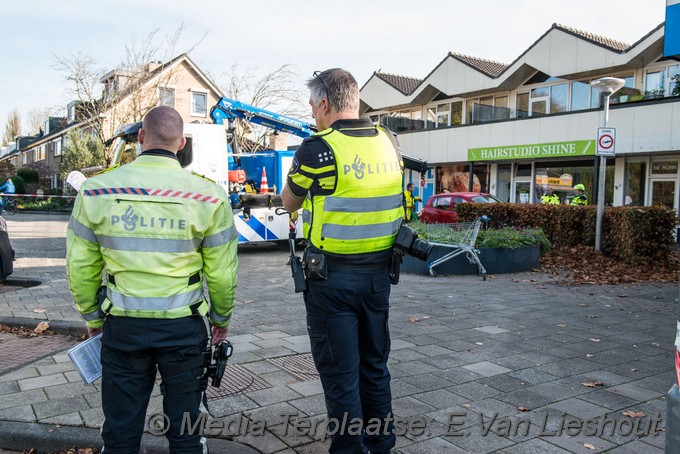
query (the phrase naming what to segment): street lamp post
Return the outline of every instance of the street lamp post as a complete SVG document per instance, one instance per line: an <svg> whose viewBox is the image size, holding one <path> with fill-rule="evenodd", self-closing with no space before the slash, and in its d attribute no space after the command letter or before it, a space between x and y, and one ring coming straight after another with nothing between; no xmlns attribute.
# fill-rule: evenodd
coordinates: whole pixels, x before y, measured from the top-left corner
<svg viewBox="0 0 680 454"><path fill-rule="evenodd" d="M596 223L595 250L599 252L601 249L602 225L603 221L605 188L606 166L606 156L599 156L600 161L599 170L597 201ZM606 128L608 124L609 110L609 104L611 95L625 85L625 80L612 77L605 77L591 81L591 86L600 92L605 94L604 115L604 127Z"/></svg>

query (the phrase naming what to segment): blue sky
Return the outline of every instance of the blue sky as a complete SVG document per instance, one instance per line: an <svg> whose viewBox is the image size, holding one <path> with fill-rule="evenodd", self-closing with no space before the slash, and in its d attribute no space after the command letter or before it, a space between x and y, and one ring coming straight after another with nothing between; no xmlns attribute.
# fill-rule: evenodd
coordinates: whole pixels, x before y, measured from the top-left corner
<svg viewBox="0 0 680 454"><path fill-rule="evenodd" d="M58 113L69 101L63 75L53 68L57 56L67 56L78 52L92 56L103 69L113 69L125 55L125 46L132 39L143 39L152 27L160 27L160 35L170 34L183 22L184 28L178 52L188 48L206 36L189 55L202 68L209 72L218 83L227 83L226 75L234 63L243 68L255 66L262 75L284 64L293 64L300 74L300 88L313 71L338 66L352 71L362 86L374 70L423 78L451 51L509 64L555 23L630 43L635 42L664 20L666 0L429 0L418 2L411 0L346 0L335 3L303 0L208 1L204 0L116 0L4 0L0 6L0 53L3 57L3 66L0 70L0 133L4 132L4 126L9 113L16 107L27 124L29 110L49 108Z"/></svg>

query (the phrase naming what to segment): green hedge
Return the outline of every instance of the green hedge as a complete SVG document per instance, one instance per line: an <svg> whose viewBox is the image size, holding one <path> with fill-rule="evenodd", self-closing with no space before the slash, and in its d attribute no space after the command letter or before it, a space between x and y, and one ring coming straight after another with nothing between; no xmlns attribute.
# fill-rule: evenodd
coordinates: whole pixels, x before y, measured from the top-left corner
<svg viewBox="0 0 680 454"><path fill-rule="evenodd" d="M673 232L678 222L677 214L672 210L662 207L606 207L603 222L602 249L605 254L633 265L656 263L660 260L666 263L670 258L674 243ZM596 206L578 207L580 206L500 203L498 204L457 204L456 210L461 220L470 221L481 215L489 215L493 228L508 227L541 227L554 248L572 247L578 245L594 246L595 238Z"/></svg>

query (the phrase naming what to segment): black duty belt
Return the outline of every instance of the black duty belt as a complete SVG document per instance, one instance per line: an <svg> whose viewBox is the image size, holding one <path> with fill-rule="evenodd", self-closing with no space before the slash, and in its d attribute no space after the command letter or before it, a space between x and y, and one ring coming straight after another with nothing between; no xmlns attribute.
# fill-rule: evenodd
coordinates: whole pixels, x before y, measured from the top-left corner
<svg viewBox="0 0 680 454"><path fill-rule="evenodd" d="M368 264L356 264L346 263L340 262L328 261L327 268L332 271L347 270L356 270L360 271L365 270L384 270L388 268L387 264L374 263Z"/></svg>

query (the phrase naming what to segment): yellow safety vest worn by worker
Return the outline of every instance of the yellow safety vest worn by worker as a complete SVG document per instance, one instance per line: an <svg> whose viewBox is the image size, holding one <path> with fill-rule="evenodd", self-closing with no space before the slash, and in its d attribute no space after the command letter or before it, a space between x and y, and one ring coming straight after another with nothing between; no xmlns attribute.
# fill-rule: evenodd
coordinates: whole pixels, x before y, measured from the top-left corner
<svg viewBox="0 0 680 454"><path fill-rule="evenodd" d="M401 156L386 133L378 128L375 137L359 137L347 135L335 129L328 129L315 134L327 143L333 153L337 174L335 190L332 195L313 195L312 200L306 199L303 205L304 234L313 247L329 253L342 254L357 254L381 251L391 248L403 217L402 194L402 163Z"/></svg>
<svg viewBox="0 0 680 454"><path fill-rule="evenodd" d="M570 205L577 205L584 206L588 205L588 199L587 195L583 194L575 196L572 200L571 199Z"/></svg>
<svg viewBox="0 0 680 454"><path fill-rule="evenodd" d="M559 205L560 201L559 197L555 194L550 195L546 193L542 195L541 199L541 203L544 204L552 204Z"/></svg>
<svg viewBox="0 0 680 454"><path fill-rule="evenodd" d="M166 156L141 154L134 162L86 180L78 193L67 233L67 270L69 285L76 305L88 327L95 328L102 326L105 314L143 318L175 319L198 313L203 316L209 313L211 324L221 327L228 326L234 303L237 269L237 235L228 198L221 187L182 168L176 159ZM107 298L100 309L96 303L96 293L102 282L103 271L108 275ZM203 293L203 275L206 281L210 298L210 309Z"/></svg>

